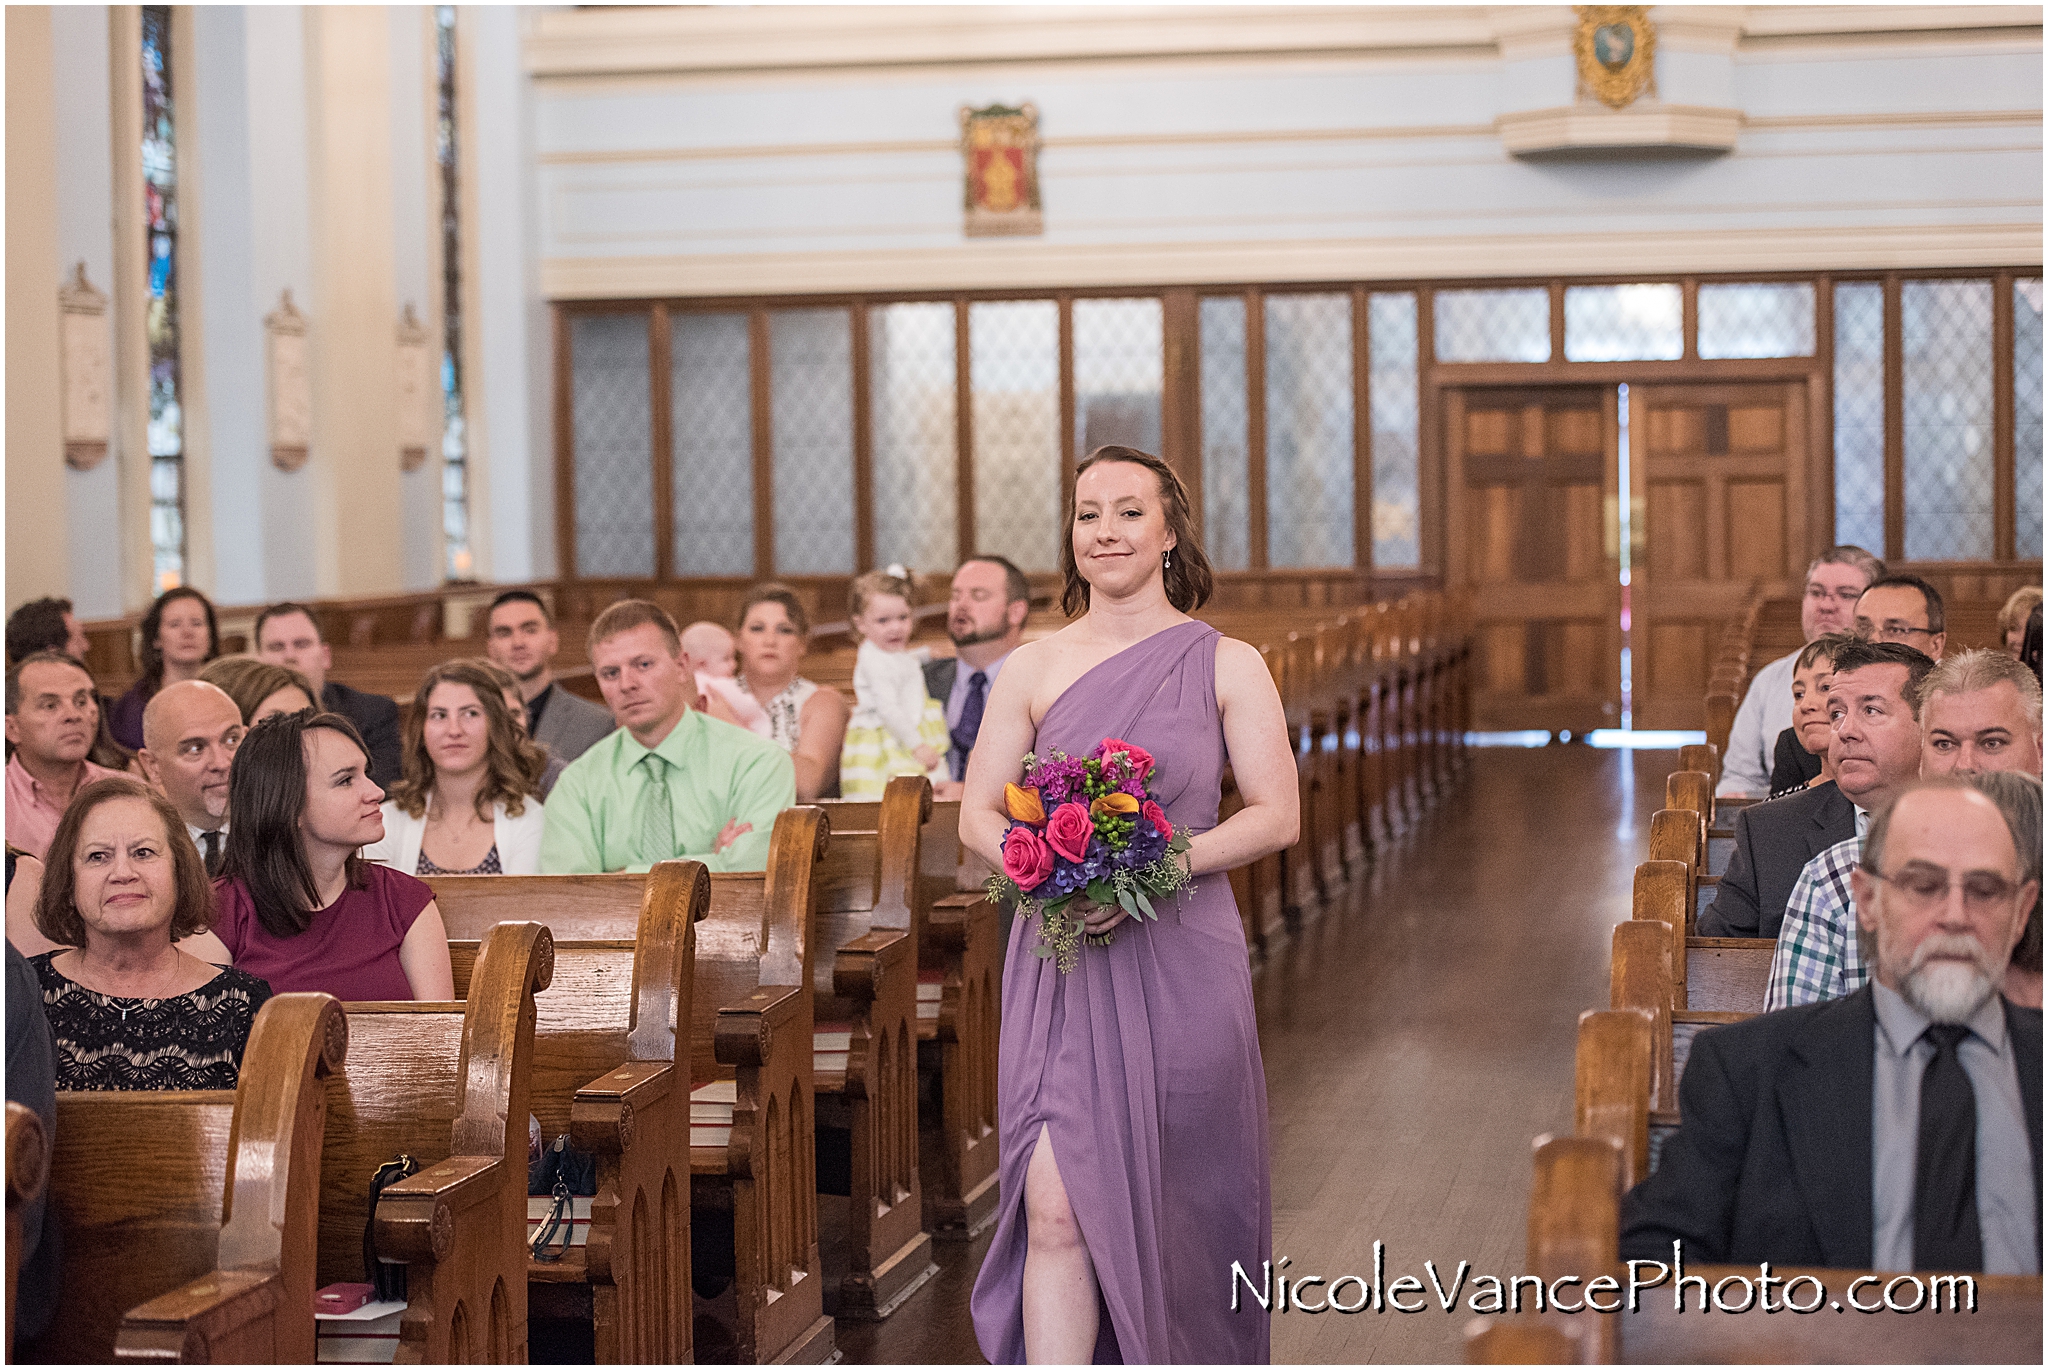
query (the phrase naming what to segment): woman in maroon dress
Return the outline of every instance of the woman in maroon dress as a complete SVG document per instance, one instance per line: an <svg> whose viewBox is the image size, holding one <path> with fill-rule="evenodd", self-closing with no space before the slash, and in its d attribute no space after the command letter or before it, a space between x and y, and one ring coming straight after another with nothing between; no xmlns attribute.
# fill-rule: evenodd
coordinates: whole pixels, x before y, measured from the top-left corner
<svg viewBox="0 0 2048 1370"><path fill-rule="evenodd" d="M1111 945L1084 944L1071 974L1030 952L1041 931L1038 918L1016 919L1004 972L998 1083L1002 1207L971 1303L980 1347L992 1362L1262 1362L1269 1359L1268 1317L1253 1301L1229 1299L1233 1261L1258 1280L1271 1249L1265 1094L1243 932L1226 871L1294 843L1300 827L1294 757L1278 693L1258 652L1187 616L1207 599L1212 575L1194 536L1185 488L1163 460L1128 448L1107 447L1080 464L1064 562L1067 612L1087 611L1058 634L1018 649L997 680L966 776L961 840L1000 870L1004 783L1018 779L1026 752L1086 755L1107 735L1135 744L1157 759L1150 785L1175 828L1195 834L1185 858L1196 881L1152 921L1129 922L1121 909L1086 908L1089 933L1116 932ZM1220 771L1229 763L1246 807L1219 826Z"/></svg>
<svg viewBox="0 0 2048 1370"><path fill-rule="evenodd" d="M218 938L219 957L266 980L274 992L321 991L346 1001L454 999L453 979L445 928L428 885L410 875L362 860L359 849L383 838L382 790L369 779L367 750L352 722L337 713L274 716L250 729L236 753L230 780L229 832L216 893L214 930L201 938Z"/></svg>

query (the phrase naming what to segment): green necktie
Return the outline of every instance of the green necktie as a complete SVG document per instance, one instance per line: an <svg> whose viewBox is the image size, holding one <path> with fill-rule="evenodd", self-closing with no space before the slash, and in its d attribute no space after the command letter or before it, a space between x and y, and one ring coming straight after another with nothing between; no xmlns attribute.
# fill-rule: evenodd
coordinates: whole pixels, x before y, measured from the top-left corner
<svg viewBox="0 0 2048 1370"><path fill-rule="evenodd" d="M676 854L672 804L668 781L669 762L657 754L650 752L641 763L648 771L648 787L641 809L641 828L639 845L643 859L650 865L672 858Z"/></svg>

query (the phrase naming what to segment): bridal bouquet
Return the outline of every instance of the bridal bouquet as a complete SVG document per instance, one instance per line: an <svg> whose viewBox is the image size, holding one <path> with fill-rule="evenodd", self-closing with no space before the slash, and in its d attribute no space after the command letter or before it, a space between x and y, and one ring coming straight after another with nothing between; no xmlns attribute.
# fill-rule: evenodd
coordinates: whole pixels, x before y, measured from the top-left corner
<svg viewBox="0 0 2048 1370"><path fill-rule="evenodd" d="M1189 847L1190 836L1176 831L1145 785L1156 765L1146 750L1115 738L1105 738L1087 758L1071 758L1056 749L1043 758L1029 753L1023 759L1023 784L1005 784L1005 809L1012 823L1003 841L1003 873L989 877L990 898L1012 901L1020 917L1040 912L1043 944L1032 949L1039 957L1055 957L1061 974L1076 967L1085 918L1071 903L1082 894L1101 907L1120 906L1132 917L1158 918L1151 901L1178 893L1192 878L1176 858ZM1087 939L1101 946L1114 941L1114 931Z"/></svg>

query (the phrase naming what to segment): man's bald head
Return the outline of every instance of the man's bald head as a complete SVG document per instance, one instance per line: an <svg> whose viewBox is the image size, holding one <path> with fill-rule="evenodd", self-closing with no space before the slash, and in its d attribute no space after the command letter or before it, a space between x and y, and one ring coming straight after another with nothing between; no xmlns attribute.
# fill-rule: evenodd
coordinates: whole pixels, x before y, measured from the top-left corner
<svg viewBox="0 0 2048 1370"><path fill-rule="evenodd" d="M736 644L732 634L721 625L708 621L698 621L685 628L680 635L681 649L689 657L694 668L714 676L733 677L737 669Z"/></svg>
<svg viewBox="0 0 2048 1370"><path fill-rule="evenodd" d="M225 691L203 680L187 680L165 686L150 699L143 716L144 747L138 755L148 779L175 805L189 826L216 831L225 821L228 799L228 779L233 757L244 732L239 708Z"/></svg>

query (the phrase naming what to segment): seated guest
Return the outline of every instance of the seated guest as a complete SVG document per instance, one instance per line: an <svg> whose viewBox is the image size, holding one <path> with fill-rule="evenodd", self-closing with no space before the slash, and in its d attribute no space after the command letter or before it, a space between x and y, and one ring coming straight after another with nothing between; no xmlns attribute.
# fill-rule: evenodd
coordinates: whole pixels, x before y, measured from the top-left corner
<svg viewBox="0 0 2048 1370"><path fill-rule="evenodd" d="M9 667L37 651L56 650L89 667L90 640L72 611L72 602L67 599L44 598L20 606L6 622L6 652ZM114 701L103 694L98 696L100 716L94 747L87 757L95 764L114 771L132 770L132 753L115 741L108 726Z"/></svg>
<svg viewBox="0 0 2048 1370"><path fill-rule="evenodd" d="M1893 643L1851 642L1838 649L1827 701L1834 734L1829 748L1838 779L1738 812L1734 829L1734 849L1713 905L1698 916L1698 934L1710 937L1778 938L1795 887L1806 865L1830 847L1853 838L1867 826L1867 814L1913 780L1919 772L1920 743L1915 690L1934 664L1916 649Z"/></svg>
<svg viewBox="0 0 2048 1370"><path fill-rule="evenodd" d="M499 689L501 696L505 701L513 723L523 736L530 738L526 723L526 712L517 679L508 671L485 658L468 658L465 663L483 671ZM568 763L554 755L543 744L535 743L545 761L538 783L538 795L544 803Z"/></svg>
<svg viewBox="0 0 2048 1370"><path fill-rule="evenodd" d="M487 617L486 653L493 663L511 672L518 682L529 735L566 764L574 760L616 727L612 717L604 710L558 686L551 668L559 649L559 639L548 610L539 597L528 590L508 590L493 601Z"/></svg>
<svg viewBox="0 0 2048 1370"><path fill-rule="evenodd" d="M538 788L547 757L513 721L503 694L490 676L473 666L456 661L430 670L420 684L405 728L405 772L383 805L384 838L364 849L363 858L414 874L538 874L544 814Z"/></svg>
<svg viewBox="0 0 2048 1370"><path fill-rule="evenodd" d="M2013 592L2001 609L1997 621L2000 642L2005 651L2016 658L2020 655L2028 619L2033 609L2043 603L2043 588L2038 585L2026 585Z"/></svg>
<svg viewBox="0 0 2048 1370"><path fill-rule="evenodd" d="M2041 689L2030 671L2003 653L1979 649L1935 665L1918 684L1921 775L2020 772L2038 778L2041 767ZM1862 986L1869 973L1857 938L1849 878L1860 857L1861 842L1853 837L1809 861L1790 896L1771 970L1766 1005L1770 1009L1842 996Z"/></svg>
<svg viewBox="0 0 2048 1370"><path fill-rule="evenodd" d="M1875 955L1875 982L1842 999L1796 1007L1696 1036L1680 1087L1681 1129L1665 1144L1658 1169L1625 1197L1621 1217L1620 1256L1670 1262L1678 1240L1688 1262L2037 1275L2042 1267L2037 1183L2041 1174L2041 1012L2009 1005L1997 992L2038 884L2025 878L2010 826L1993 801L1953 776L1919 782L1873 816L1854 884L1860 924Z"/></svg>
<svg viewBox="0 0 2048 1370"><path fill-rule="evenodd" d="M156 599L140 625L141 673L130 689L114 703L108 722L114 739L132 752L144 746L142 715L150 699L167 684L196 679L205 665L219 655L219 635L215 610L205 595L188 585L167 591Z"/></svg>
<svg viewBox="0 0 2048 1370"><path fill-rule="evenodd" d="M130 777L97 781L79 793L52 840L35 912L38 928L61 949L32 957L55 1044L58 1088L68 1090L143 1090L233 1089L254 1015L272 991L262 979L242 969L202 960L202 942L179 942L205 930L213 911L213 897L201 860L171 803Z"/></svg>
<svg viewBox="0 0 2048 1370"><path fill-rule="evenodd" d="M795 592L776 583L753 587L742 605L738 621L739 686L769 715L771 737L794 761L798 802L806 803L838 793L838 768L850 711L844 696L831 686L821 687L797 674L807 648L810 629L809 618Z"/></svg>
<svg viewBox="0 0 2048 1370"><path fill-rule="evenodd" d="M704 710L766 738L773 734L767 711L737 683L738 659L735 638L720 625L701 620L683 628L680 637L683 651L692 662Z"/></svg>
<svg viewBox="0 0 2048 1370"><path fill-rule="evenodd" d="M1898 574L1884 576L1872 582L1857 602L1853 627L1858 638L1913 646L1935 661L1941 660L1946 641L1943 599L1930 583L1916 576Z"/></svg>
<svg viewBox="0 0 2048 1370"><path fill-rule="evenodd" d="M1794 652L1764 665L1753 677L1732 724L1717 795L1725 797L1760 797L1767 794L1776 739L1791 723L1790 683L1798 655ZM1850 631L1854 625L1854 605L1867 586L1886 573L1882 563L1859 546L1848 545L1827 549L1809 565L1801 608L1802 639L1808 644L1825 633Z"/></svg>
<svg viewBox="0 0 2048 1370"><path fill-rule="evenodd" d="M1832 676L1834 652L1841 644L1855 640L1851 634L1826 634L1807 644L1798 655L1792 685L1794 702L1793 723L1777 739L1771 782L1772 799L1835 778L1828 756L1832 730L1827 711L1827 688Z"/></svg>
<svg viewBox="0 0 2048 1370"><path fill-rule="evenodd" d="M567 768L549 800L540 864L546 873L591 873L645 869L659 861L680 857L702 861L713 871L765 870L774 818L796 800L791 758L774 743L690 709L694 678L673 619L648 601L625 600L606 608L590 628L590 655L601 689L620 726Z"/></svg>
<svg viewBox="0 0 2048 1370"><path fill-rule="evenodd" d="M13 752L6 765L5 836L9 846L41 858L73 796L88 783L121 773L95 764L88 759L100 723L99 700L91 675L75 659L56 651L43 649L10 666L6 679L5 737Z"/></svg>
<svg viewBox="0 0 2048 1370"><path fill-rule="evenodd" d="M948 764L952 781L961 782L983 718L988 694L1010 654L1021 644L1030 606L1030 583L1022 571L1006 558L991 555L972 558L961 564L953 577L948 609L948 632L958 656L933 660L924 667L927 690L933 698L944 702L949 737Z"/></svg>
<svg viewBox="0 0 2048 1370"><path fill-rule="evenodd" d="M362 859L359 850L383 839L382 792L368 776L368 752L349 719L333 713L279 715L250 730L238 750L231 779L228 844L217 893L218 910L213 934L222 956L268 981L276 992L319 991L346 1001L452 999L454 987L444 925L429 887L412 876Z"/></svg>
<svg viewBox="0 0 2048 1370"><path fill-rule="evenodd" d="M47 1144L53 1147L56 1139L55 1097L56 1085L55 1045L43 1007L40 981L35 969L17 947L8 945L5 997L7 1028L5 1083L7 1102L20 1104L39 1116ZM15 1209L17 1247L8 1251L9 1269L17 1272L9 1332L24 1345L33 1341L46 1328L56 1305L59 1253L56 1246L57 1214L47 1203L46 1186ZM11 905L16 887L16 856L9 852L6 893ZM7 1349L9 1360L14 1359L12 1344Z"/></svg>
<svg viewBox="0 0 2048 1370"><path fill-rule="evenodd" d="M293 602L269 606L257 617L254 630L258 656L264 661L296 669L311 688L316 708L348 717L364 741L371 761L371 775L381 784L395 783L401 774L402 759L397 704L385 695L357 691L325 677L331 665L331 648L323 641L317 621L309 609Z"/></svg>
<svg viewBox="0 0 2048 1370"><path fill-rule="evenodd" d="M245 731L240 711L225 692L205 681L180 681L157 693L144 713L145 747L139 755L146 779L177 808L195 845L201 850L209 878L218 872L223 850L229 802L229 779L234 755Z"/></svg>
<svg viewBox="0 0 2048 1370"><path fill-rule="evenodd" d="M911 648L914 586L904 567L894 565L855 577L850 588L851 630L859 643L854 675L855 705L843 743L840 767L841 794L846 798L879 799L894 775L924 775L936 785L952 783L944 762L948 741L942 704L928 693L922 669L931 656L927 648Z"/></svg>
<svg viewBox="0 0 2048 1370"><path fill-rule="evenodd" d="M253 656L228 656L212 661L201 673L200 679L219 687L236 703L245 725L249 726L278 714L301 712L315 707L313 688L305 677L292 668L265 662Z"/></svg>
<svg viewBox="0 0 2048 1370"><path fill-rule="evenodd" d="M2038 1009L2042 1007L2042 952L2040 879L2043 830L2043 786L2038 778L2025 772L2006 770L1970 774L1967 779L1996 803L2012 828L2021 858L2021 878L2034 880L2038 887L2027 915L2025 928L2003 980L2002 993L2015 1005Z"/></svg>

